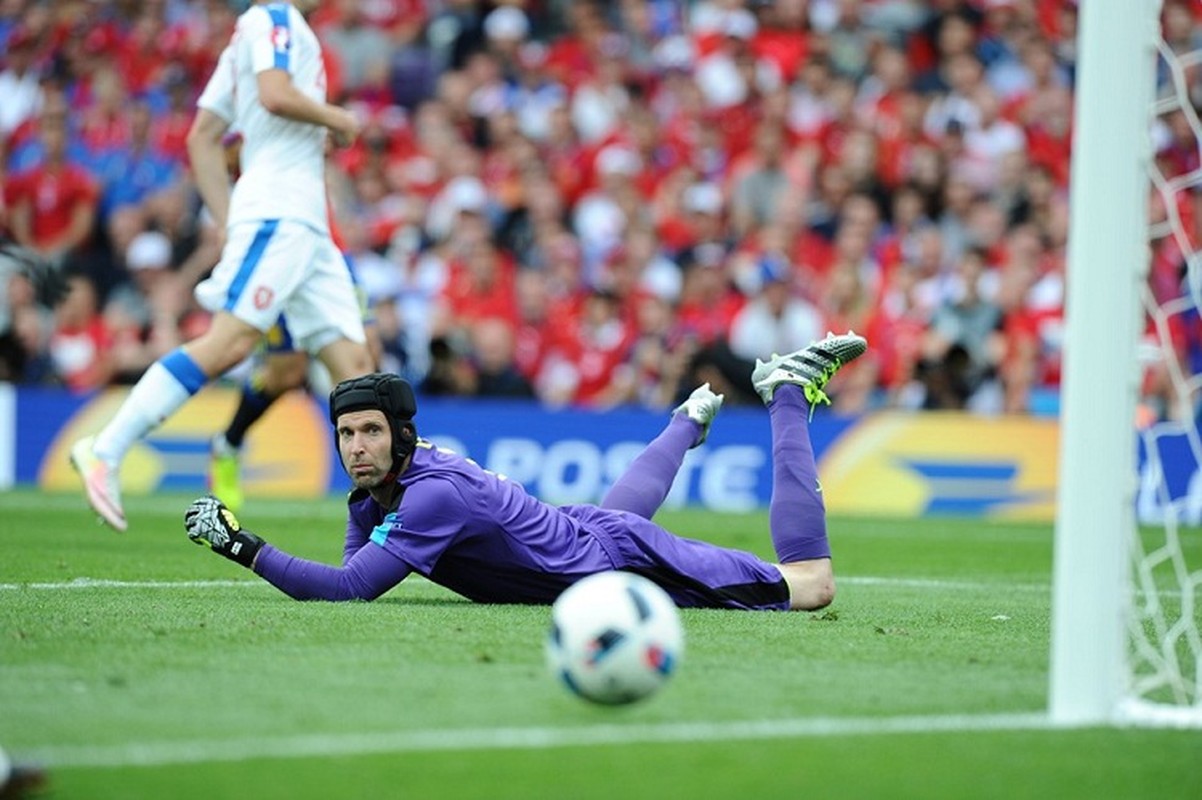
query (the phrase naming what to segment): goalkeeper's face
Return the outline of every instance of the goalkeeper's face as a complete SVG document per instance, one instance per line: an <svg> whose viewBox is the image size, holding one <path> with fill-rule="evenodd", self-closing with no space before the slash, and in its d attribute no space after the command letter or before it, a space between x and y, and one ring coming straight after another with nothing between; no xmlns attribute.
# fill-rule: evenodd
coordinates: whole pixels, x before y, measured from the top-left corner
<svg viewBox="0 0 1202 800"><path fill-rule="evenodd" d="M372 489L381 485L390 471L392 464L392 435L387 419L381 410L363 410L345 413L339 416L336 429L340 454L343 465L356 488Z"/></svg>

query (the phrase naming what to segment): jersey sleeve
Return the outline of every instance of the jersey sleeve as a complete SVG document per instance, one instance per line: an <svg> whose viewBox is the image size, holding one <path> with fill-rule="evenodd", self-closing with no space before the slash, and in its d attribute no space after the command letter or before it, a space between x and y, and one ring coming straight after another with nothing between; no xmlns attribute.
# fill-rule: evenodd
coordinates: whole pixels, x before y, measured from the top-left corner
<svg viewBox="0 0 1202 800"><path fill-rule="evenodd" d="M376 547L363 547L341 568L296 557L269 545L264 545L254 563L254 572L289 596L299 600L324 600L328 601L373 600L398 584L412 571L405 562Z"/></svg>
<svg viewBox="0 0 1202 800"><path fill-rule="evenodd" d="M210 111L228 122L233 122L235 115L234 90L235 83L233 50L228 45L220 55L215 68L197 101L197 107Z"/></svg>
<svg viewBox="0 0 1202 800"><path fill-rule="evenodd" d="M385 517L382 523L371 532L370 541L408 564L416 571L424 575L430 575L441 556L459 537L469 516L467 506L460 492L447 480L431 479L416 483L408 488L399 508Z"/></svg>
<svg viewBox="0 0 1202 800"><path fill-rule="evenodd" d="M352 509L348 514L344 543L343 556L343 565L346 566L354 555L367 543L372 529L370 523L365 524Z"/></svg>
<svg viewBox="0 0 1202 800"><path fill-rule="evenodd" d="M257 74L270 69L282 69L290 72L292 49L292 28L289 15L290 6L283 4L272 4L261 6L254 6L245 13L239 25L239 34L246 47L253 73Z"/></svg>

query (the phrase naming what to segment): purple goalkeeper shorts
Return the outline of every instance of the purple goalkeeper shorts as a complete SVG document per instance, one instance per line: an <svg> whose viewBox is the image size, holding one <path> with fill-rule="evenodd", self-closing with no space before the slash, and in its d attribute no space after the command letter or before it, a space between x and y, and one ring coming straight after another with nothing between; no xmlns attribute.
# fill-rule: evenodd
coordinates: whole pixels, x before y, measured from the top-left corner
<svg viewBox="0 0 1202 800"><path fill-rule="evenodd" d="M616 553L617 568L647 577L667 591L678 606L754 610L789 610L789 592L787 584L776 566L749 553L675 535L649 520L628 512L583 505L564 507L565 511L579 520L595 535L611 544L607 549Z"/></svg>

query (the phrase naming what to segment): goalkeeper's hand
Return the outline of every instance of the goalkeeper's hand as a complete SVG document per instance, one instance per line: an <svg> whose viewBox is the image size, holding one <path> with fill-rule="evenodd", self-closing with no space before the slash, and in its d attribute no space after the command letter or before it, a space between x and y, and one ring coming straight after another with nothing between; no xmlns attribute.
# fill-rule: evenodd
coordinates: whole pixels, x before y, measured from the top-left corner
<svg viewBox="0 0 1202 800"><path fill-rule="evenodd" d="M262 539L242 527L232 512L215 497L207 496L192 501L184 516L184 524L188 537L197 544L207 545L214 551L246 567L251 567L257 554L264 544Z"/></svg>

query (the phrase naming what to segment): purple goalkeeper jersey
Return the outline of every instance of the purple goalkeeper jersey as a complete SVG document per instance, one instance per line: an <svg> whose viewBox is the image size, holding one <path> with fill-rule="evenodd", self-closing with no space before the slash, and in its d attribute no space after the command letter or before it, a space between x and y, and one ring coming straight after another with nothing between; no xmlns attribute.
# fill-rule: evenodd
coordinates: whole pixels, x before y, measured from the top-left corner
<svg viewBox="0 0 1202 800"><path fill-rule="evenodd" d="M403 491L398 507L388 513L365 492L355 492L350 499L348 535L352 526L368 534L368 538L418 573L469 598L480 602L547 602L580 577L617 567L617 550L605 536L587 528L570 513L535 499L519 485L457 454L422 445L415 450L411 464L398 479Z"/></svg>
<svg viewBox="0 0 1202 800"><path fill-rule="evenodd" d="M413 571L474 601L496 603L549 603L576 580L601 571L621 569L645 575L664 587L678 605L754 609L788 609L788 589L777 567L747 553L677 536L637 514L589 505L555 507L530 496L522 485L483 468L470 459L420 442L405 472L397 479L403 490L396 507L386 510L364 490L351 492L342 570L293 557L269 545L261 549L254 571L290 595L302 599L374 599Z"/></svg>

